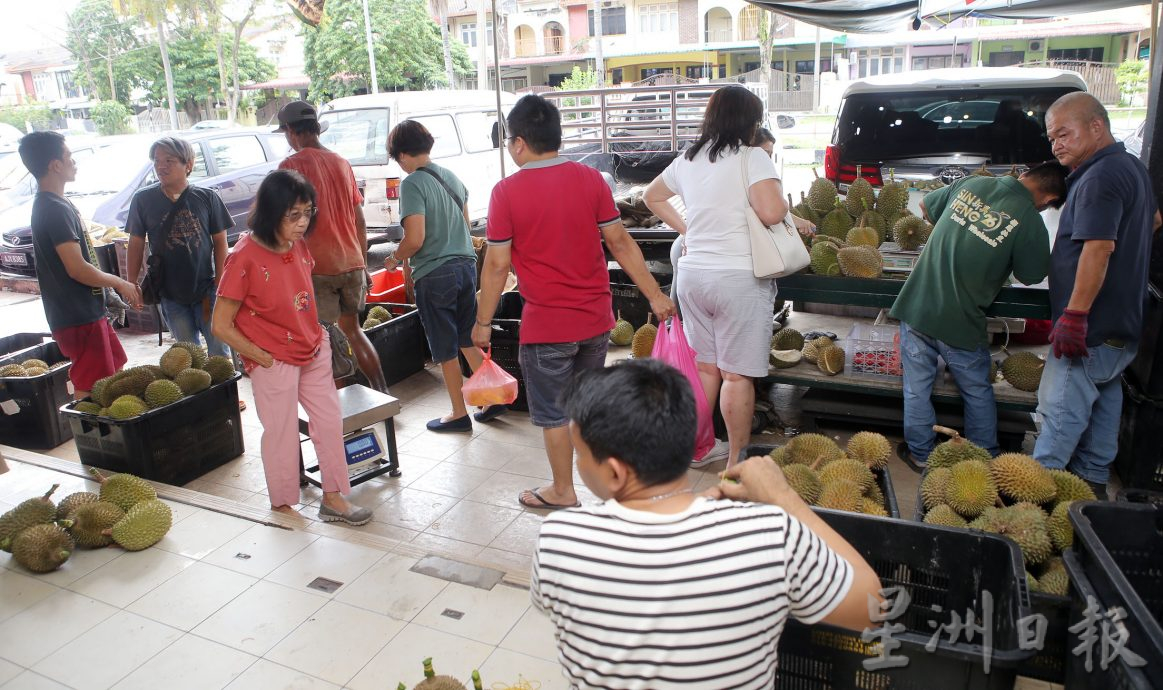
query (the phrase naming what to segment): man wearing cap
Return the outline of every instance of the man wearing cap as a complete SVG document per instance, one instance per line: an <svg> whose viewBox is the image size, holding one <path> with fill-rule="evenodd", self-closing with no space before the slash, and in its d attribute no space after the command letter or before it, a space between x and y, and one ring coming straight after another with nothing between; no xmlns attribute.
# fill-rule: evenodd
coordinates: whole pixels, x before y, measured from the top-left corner
<svg viewBox="0 0 1163 690"><path fill-rule="evenodd" d="M315 261L313 280L319 317L323 321L338 324L350 343L360 368L375 389L386 392L387 387L376 351L360 327L358 317L365 303L367 286L366 267L367 238L361 196L351 167L344 158L324 147L318 138L328 124L319 122L317 110L305 101L294 101L283 107L278 114L279 127L275 131L284 134L288 143L296 153L286 158L278 167L298 171L313 185L317 196L317 217L314 228L304 239Z"/></svg>

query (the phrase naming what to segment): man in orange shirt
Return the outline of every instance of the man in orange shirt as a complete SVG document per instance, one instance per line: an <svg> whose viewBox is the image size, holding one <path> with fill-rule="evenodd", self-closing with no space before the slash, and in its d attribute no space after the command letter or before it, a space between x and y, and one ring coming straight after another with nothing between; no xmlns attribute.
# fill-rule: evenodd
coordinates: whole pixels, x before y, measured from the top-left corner
<svg viewBox="0 0 1163 690"><path fill-rule="evenodd" d="M341 156L322 146L319 137L326 127L319 122L316 108L303 101L295 101L283 107L278 114L279 127L275 131L284 134L288 143L296 153L286 158L278 167L298 171L311 183L317 194L316 220L313 231L304 238L315 262L312 278L320 321L338 324L350 343L360 369L376 390L388 392L378 355L359 325L359 314L365 304L367 285L366 260L367 245L365 220L362 210L362 199L350 164Z"/></svg>

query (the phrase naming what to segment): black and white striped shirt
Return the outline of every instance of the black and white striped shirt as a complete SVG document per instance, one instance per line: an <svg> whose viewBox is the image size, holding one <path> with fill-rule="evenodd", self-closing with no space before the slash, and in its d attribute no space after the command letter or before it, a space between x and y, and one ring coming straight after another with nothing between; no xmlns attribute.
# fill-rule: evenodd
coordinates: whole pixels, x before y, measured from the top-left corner
<svg viewBox="0 0 1163 690"><path fill-rule="evenodd" d="M631 510L612 500L598 505L555 512L543 521L533 564L531 595L533 601L555 624L560 663L573 688L769 688L774 685L777 640L789 615L809 625L825 617L847 595L854 574L850 565L827 546L824 541L777 506L697 498L685 512L667 515Z"/></svg>

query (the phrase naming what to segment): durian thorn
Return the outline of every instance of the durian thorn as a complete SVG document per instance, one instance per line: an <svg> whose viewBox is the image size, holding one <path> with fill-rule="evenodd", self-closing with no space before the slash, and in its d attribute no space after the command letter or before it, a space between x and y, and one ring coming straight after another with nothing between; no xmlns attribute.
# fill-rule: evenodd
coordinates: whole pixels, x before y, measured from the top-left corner
<svg viewBox="0 0 1163 690"><path fill-rule="evenodd" d="M52 485L52 486L40 499L44 501L48 501L55 491L60 487L59 483Z"/></svg>
<svg viewBox="0 0 1163 690"><path fill-rule="evenodd" d="M962 438L957 431L951 428L939 425L934 425L933 429L935 432L950 436L951 440L957 441Z"/></svg>
<svg viewBox="0 0 1163 690"><path fill-rule="evenodd" d="M103 484L107 479L96 467L91 467L87 469L89 472L99 484Z"/></svg>

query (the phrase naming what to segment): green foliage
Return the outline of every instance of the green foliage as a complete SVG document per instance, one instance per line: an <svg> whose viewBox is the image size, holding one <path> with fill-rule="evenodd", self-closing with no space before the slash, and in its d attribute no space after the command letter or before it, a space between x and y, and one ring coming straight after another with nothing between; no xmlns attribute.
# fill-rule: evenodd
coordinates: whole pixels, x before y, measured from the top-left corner
<svg viewBox="0 0 1163 690"><path fill-rule="evenodd" d="M218 61L212 32L194 29L185 37L173 36L168 48L173 75L175 96L179 104L203 103L210 94L216 94L219 83ZM143 78L140 85L148 91L153 102L164 103L166 99L166 88L159 48L155 43L124 57L127 67ZM259 57L252 46L244 42L239 45L239 83L273 79L277 73L275 65ZM224 34L222 40L228 45L234 38Z"/></svg>
<svg viewBox="0 0 1163 690"><path fill-rule="evenodd" d="M596 88L597 82L597 73L593 70L582 70L579 66L574 66L569 77L565 78L557 89L562 91L587 90ZM591 105L595 102L592 96L584 96L579 98L567 98L561 99L561 106L566 108L581 105ZM597 115L595 113L585 112L572 112L563 114L563 120L567 121L581 119L586 119Z"/></svg>
<svg viewBox="0 0 1163 690"><path fill-rule="evenodd" d="M369 3L378 82L381 90L416 90L448 85L444 69L443 48L439 26L430 18L425 0L396 0L392 2ZM366 47L361 0L327 0L319 28L305 27L305 71L311 80L310 99L321 100L350 95L369 89L370 69ZM454 39L451 43L454 71L466 75L474 69L464 45Z"/></svg>
<svg viewBox="0 0 1163 690"><path fill-rule="evenodd" d="M102 135L111 135L129 133L129 122L130 110L119 102L115 101L102 101L91 108L90 115L96 126L98 133Z"/></svg>
<svg viewBox="0 0 1163 690"><path fill-rule="evenodd" d="M67 17L66 46L79 65L72 75L76 83L100 100L115 100L128 105L130 91L137 80L133 74L127 71L123 55L137 49L140 45L136 32L142 28L137 17L121 17L114 13L112 4L106 0L83 0ZM110 86L110 59L112 63L112 93Z"/></svg>
<svg viewBox="0 0 1163 690"><path fill-rule="evenodd" d="M1116 73L1116 82L1122 95L1122 103L1127 104L1131 103L1135 95L1146 92L1149 76L1149 62L1145 60L1129 59L1118 66Z"/></svg>
<svg viewBox="0 0 1163 690"><path fill-rule="evenodd" d="M33 130L41 130L51 128L53 118L51 110L44 104L32 104L31 105L0 107L0 121L13 126L25 132L29 131L27 125L31 125Z"/></svg>

